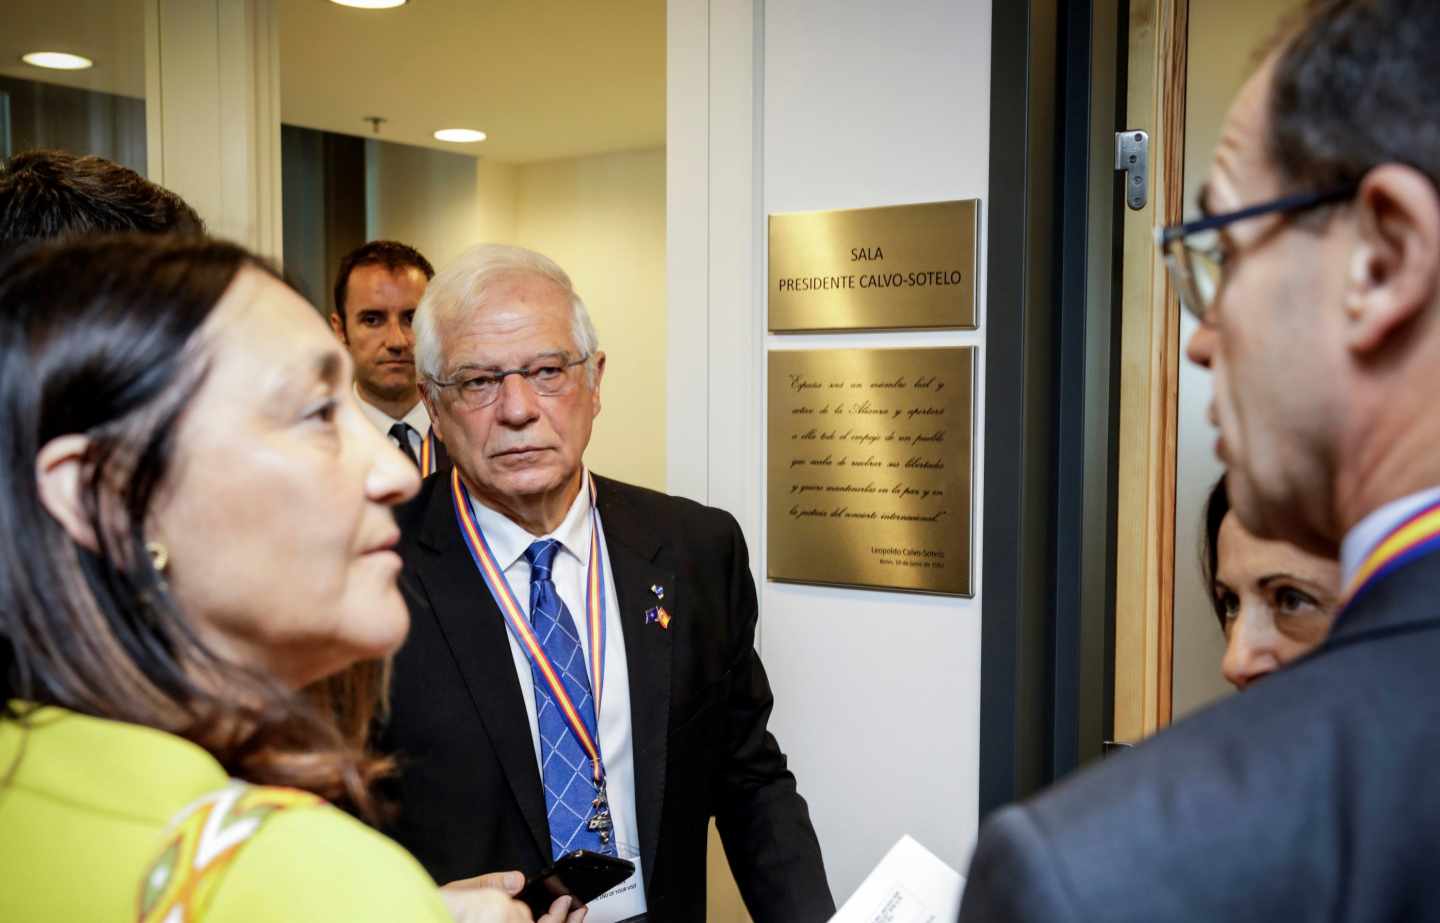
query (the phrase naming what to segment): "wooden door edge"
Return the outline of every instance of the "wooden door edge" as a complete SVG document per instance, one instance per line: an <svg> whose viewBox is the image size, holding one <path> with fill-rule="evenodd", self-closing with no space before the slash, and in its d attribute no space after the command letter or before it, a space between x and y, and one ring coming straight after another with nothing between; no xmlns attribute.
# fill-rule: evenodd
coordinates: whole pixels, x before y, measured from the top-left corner
<svg viewBox="0 0 1440 923"><path fill-rule="evenodd" d="M1179 221L1182 214L1188 0L1138 0L1132 7L1129 42L1128 128L1146 129L1151 135L1152 195L1146 209L1125 212L1119 457L1116 544L1114 737L1125 742L1141 739L1169 723L1172 711L1174 568L1178 378L1181 356L1177 299L1153 240L1155 228Z"/></svg>

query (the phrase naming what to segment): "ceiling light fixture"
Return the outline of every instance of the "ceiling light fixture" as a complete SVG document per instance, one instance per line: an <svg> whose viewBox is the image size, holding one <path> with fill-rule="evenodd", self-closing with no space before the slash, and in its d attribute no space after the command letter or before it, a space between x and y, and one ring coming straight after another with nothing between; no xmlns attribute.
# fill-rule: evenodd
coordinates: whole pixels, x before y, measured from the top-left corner
<svg viewBox="0 0 1440 923"><path fill-rule="evenodd" d="M23 55L21 59L24 63L43 68L62 70L83 70L93 67L94 63L91 59L78 55L63 52L43 51L38 51Z"/></svg>
<svg viewBox="0 0 1440 923"><path fill-rule="evenodd" d="M485 132L471 129L457 128L437 130L433 135L436 140L458 143L471 143L483 141L488 137Z"/></svg>
<svg viewBox="0 0 1440 923"><path fill-rule="evenodd" d="M348 7L363 9L390 9L405 5L408 0L330 0L335 4Z"/></svg>

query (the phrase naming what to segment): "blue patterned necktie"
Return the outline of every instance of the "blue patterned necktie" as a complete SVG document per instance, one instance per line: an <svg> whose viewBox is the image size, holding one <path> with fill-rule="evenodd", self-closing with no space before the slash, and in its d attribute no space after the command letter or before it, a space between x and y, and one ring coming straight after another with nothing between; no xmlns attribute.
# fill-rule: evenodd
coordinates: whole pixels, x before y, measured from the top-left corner
<svg viewBox="0 0 1440 923"><path fill-rule="evenodd" d="M554 859L579 848L616 856L613 839L587 827L597 810L592 764L553 697L544 676L531 661L542 759L541 772ZM531 623L536 636L559 676L572 702L598 745L597 723L589 679L575 621L558 594L551 575L553 562L560 543L552 538L535 542L524 552L531 569L530 599Z"/></svg>

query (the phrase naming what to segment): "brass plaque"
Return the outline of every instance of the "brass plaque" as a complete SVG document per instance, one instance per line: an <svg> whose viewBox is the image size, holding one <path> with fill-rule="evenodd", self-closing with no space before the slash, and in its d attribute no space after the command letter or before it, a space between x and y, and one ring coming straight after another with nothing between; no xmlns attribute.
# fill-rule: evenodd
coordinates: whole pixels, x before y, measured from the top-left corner
<svg viewBox="0 0 1440 923"><path fill-rule="evenodd" d="M978 200L957 201L860 209L770 215L768 228L769 256L768 294L769 328L772 332L912 328L975 328L975 280Z"/></svg>
<svg viewBox="0 0 1440 923"><path fill-rule="evenodd" d="M775 580L846 585L971 596L972 450L974 347L956 348L770 351L768 377L768 578Z"/></svg>

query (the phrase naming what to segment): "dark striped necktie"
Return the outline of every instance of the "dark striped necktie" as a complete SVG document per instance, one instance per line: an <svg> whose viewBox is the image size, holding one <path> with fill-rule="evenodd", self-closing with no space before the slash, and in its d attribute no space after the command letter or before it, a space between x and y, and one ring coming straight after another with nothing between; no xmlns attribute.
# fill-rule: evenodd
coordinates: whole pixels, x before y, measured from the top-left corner
<svg viewBox="0 0 1440 923"><path fill-rule="evenodd" d="M419 469L419 461L412 448L409 436L412 428L404 422L397 422L390 428L388 433L389 437L397 443L398 447L416 468Z"/></svg>

